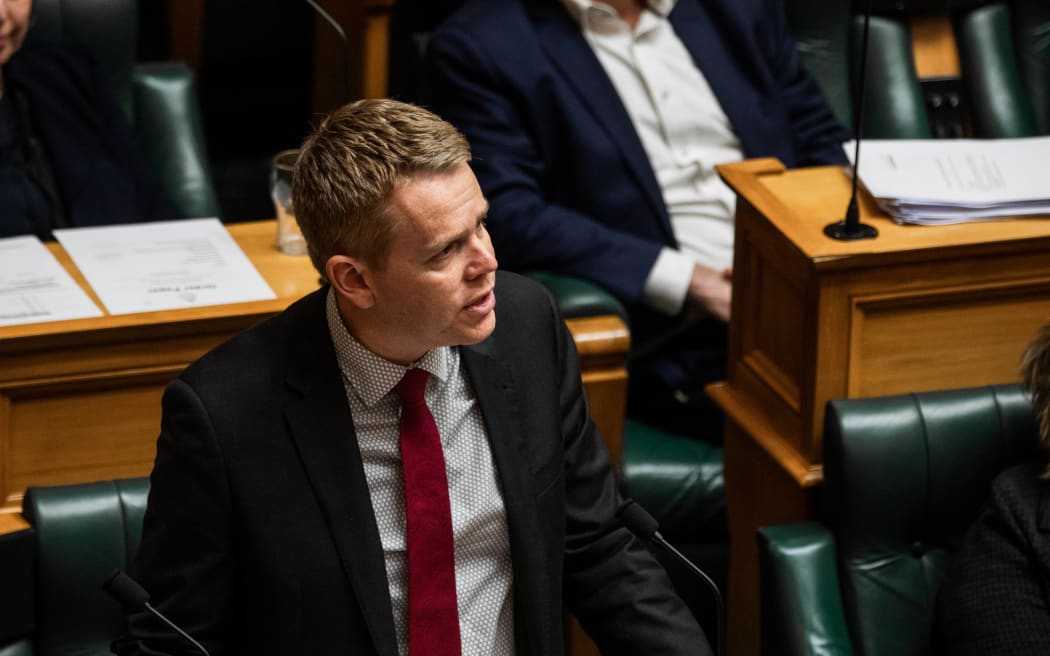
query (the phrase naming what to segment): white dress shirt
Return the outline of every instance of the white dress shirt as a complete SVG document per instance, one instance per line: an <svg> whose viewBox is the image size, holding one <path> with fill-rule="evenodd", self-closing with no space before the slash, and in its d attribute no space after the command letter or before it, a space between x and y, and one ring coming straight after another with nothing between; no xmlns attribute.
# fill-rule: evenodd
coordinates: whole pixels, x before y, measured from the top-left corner
<svg viewBox="0 0 1050 656"><path fill-rule="evenodd" d="M400 401L393 389L407 370L416 366L430 373L425 398L438 428L446 463L454 538L456 589L460 622L462 654L514 655L512 573L508 532L502 493L480 409L462 365L458 348L436 348L408 368L374 355L349 333L336 307L334 290L328 291L327 318L352 415L369 491L382 544L400 655L408 656L407 597L407 564L404 497L399 442Z"/></svg>
<svg viewBox="0 0 1050 656"><path fill-rule="evenodd" d="M642 299L655 309L670 315L681 310L695 262L720 271L732 266L734 234L735 195L719 178L714 165L742 159L741 145L711 88L667 19L676 0L650 0L633 31L607 4L590 0L563 0L617 91L646 152L666 204L679 250L664 247L648 277Z"/></svg>

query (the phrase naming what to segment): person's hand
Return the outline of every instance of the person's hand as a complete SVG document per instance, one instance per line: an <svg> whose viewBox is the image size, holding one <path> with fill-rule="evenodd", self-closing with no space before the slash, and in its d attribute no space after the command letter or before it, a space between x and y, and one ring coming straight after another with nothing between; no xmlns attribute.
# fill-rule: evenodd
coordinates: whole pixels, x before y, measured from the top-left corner
<svg viewBox="0 0 1050 656"><path fill-rule="evenodd" d="M715 317L728 322L730 315L732 288L731 282L732 270L728 268L720 271L698 264L694 268L687 294L687 299Z"/></svg>

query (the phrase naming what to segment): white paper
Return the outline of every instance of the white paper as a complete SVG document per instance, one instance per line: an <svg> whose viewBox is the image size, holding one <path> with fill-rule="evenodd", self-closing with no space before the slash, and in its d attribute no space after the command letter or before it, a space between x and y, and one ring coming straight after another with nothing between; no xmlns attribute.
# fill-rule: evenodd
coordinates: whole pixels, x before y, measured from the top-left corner
<svg viewBox="0 0 1050 656"><path fill-rule="evenodd" d="M862 142L859 169L860 180L884 210L899 222L930 224L950 223L1050 213L1050 186L1046 181L1046 173L1050 168L1050 136L1018 139L978 140L870 140ZM847 155L852 161L854 147L851 142L845 146Z"/></svg>
<svg viewBox="0 0 1050 656"><path fill-rule="evenodd" d="M38 238L33 235L0 239L0 326L102 316L102 312L79 286Z"/></svg>
<svg viewBox="0 0 1050 656"><path fill-rule="evenodd" d="M55 230L54 234L112 315L271 299L275 295L218 219L187 220Z"/></svg>

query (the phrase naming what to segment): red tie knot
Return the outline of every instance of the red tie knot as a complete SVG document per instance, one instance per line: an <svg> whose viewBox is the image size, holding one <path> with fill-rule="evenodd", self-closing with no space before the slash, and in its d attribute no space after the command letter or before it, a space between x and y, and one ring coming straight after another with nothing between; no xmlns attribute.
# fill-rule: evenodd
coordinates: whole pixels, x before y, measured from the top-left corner
<svg viewBox="0 0 1050 656"><path fill-rule="evenodd" d="M394 390L401 400L402 404L425 403L425 392L429 374L424 369L414 368L407 371L395 387Z"/></svg>

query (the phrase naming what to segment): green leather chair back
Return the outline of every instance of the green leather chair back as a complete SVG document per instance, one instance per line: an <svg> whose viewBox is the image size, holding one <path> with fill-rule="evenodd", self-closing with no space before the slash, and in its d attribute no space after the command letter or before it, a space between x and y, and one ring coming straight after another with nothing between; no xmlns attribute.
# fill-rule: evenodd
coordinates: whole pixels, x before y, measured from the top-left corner
<svg viewBox="0 0 1050 656"><path fill-rule="evenodd" d="M115 568L127 568L139 544L149 485L148 479L142 478L53 487L32 487L27 490L22 510L35 532L36 571L35 576L36 613L32 655L37 656L108 656L110 643L127 630L121 606L102 590L102 584Z"/></svg>
<svg viewBox="0 0 1050 656"><path fill-rule="evenodd" d="M989 492L992 480L1001 470L1034 454L1038 438L1030 405L1017 384L879 398L831 401L827 407L824 437L824 474L822 522L760 528L759 537L763 645L771 645L766 654L863 654L867 656L917 656L929 653L936 594L950 560Z"/></svg>
<svg viewBox="0 0 1050 656"><path fill-rule="evenodd" d="M30 39L65 39L78 42L90 48L103 64L119 102L133 127L147 156L154 166L168 197L185 217L219 216L219 207L204 143L203 131L193 74L182 62L137 63L138 29L138 0L34 0Z"/></svg>
<svg viewBox="0 0 1050 656"><path fill-rule="evenodd" d="M1050 44L1043 36L1050 27L1050 6L1042 0L872 0L863 135L872 138L922 138L964 135L938 132L938 122L914 67L908 18L913 15L935 13L952 15L962 74L960 100L968 110L972 136L1001 138L1050 134ZM787 18L798 41L803 62L825 92L838 118L852 127L854 118L853 89L862 34L864 0L857 0L852 4L838 0L782 0Z"/></svg>

